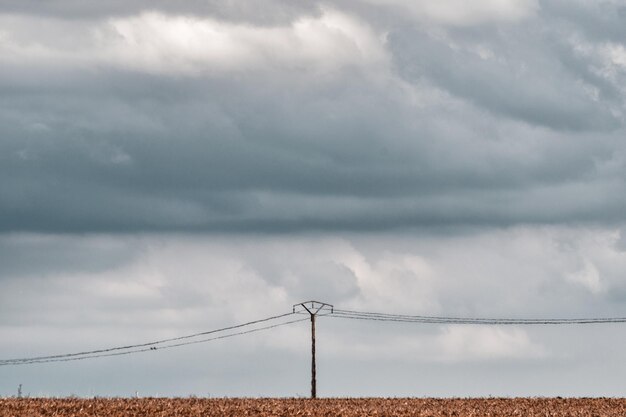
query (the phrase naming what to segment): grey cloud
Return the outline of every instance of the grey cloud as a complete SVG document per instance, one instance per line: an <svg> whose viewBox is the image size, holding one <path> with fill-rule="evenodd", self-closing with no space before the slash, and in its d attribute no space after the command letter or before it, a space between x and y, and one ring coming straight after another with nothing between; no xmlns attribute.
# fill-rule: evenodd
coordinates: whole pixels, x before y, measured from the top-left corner
<svg viewBox="0 0 626 417"><path fill-rule="evenodd" d="M440 108L440 120L432 121L437 110L428 111L410 120L395 97L381 103L376 89L364 100L345 87L338 103L329 103L327 110L319 106L327 101L314 95L296 105L297 96L270 98L230 84L225 87L181 83L181 88L192 92L188 98L164 93L178 85L154 79L131 97L110 97L103 91L92 92L96 99L87 99L81 94L66 95L63 104L54 103L55 93L6 100L4 129L2 194L3 230L218 230L301 230L321 228L372 229L446 223L508 223L534 221L545 206L537 200L536 212L516 213L506 203L532 196L527 187L557 187L565 181L580 181L595 174L596 162L611 158L612 134L592 144L585 137L567 138L545 133L546 143L536 138L519 155L511 145L533 132L514 127L504 138L482 138L473 122L462 120L457 131L448 134L446 124L457 122L459 115ZM473 140L483 144L481 148L466 148ZM575 198L572 206L562 207L570 214L577 204ZM605 209L595 213L599 219L606 218ZM479 123L493 123L488 117ZM333 115L344 111L339 120ZM10 116L19 112L19 119Z"/></svg>
<svg viewBox="0 0 626 417"><path fill-rule="evenodd" d="M24 235L20 236L4 235L0 239L0 281L8 277L43 277L69 271L76 272L95 273L107 270L129 262L139 252L139 247L111 239L103 238L84 239L80 242L70 238L53 237L42 235Z"/></svg>
<svg viewBox="0 0 626 417"><path fill-rule="evenodd" d="M328 259L320 259L308 253L302 257L295 256L291 253L287 256L288 251L278 245L270 245L277 249L266 252L255 248L244 250L246 268L264 278L267 282L285 289L293 299L298 300L332 300L338 304L357 296L359 292L358 280L354 272L341 263ZM303 251L314 250L310 247L305 247Z"/></svg>
<svg viewBox="0 0 626 417"><path fill-rule="evenodd" d="M212 16L222 19L237 22L270 25L289 22L303 15L315 15L319 13L319 3L306 1L263 0L251 3L243 0L230 1L226 2L215 0L206 1L196 0L181 2L133 0L129 1L115 0L105 2L64 0L49 2L34 0L18 1L10 0L3 3L0 7L0 12L13 14L38 16L43 18L50 17L58 19L85 19L90 20L136 14L147 11L158 10L174 14Z"/></svg>
<svg viewBox="0 0 626 417"><path fill-rule="evenodd" d="M566 1L559 0L555 1L542 1L541 7L545 14L550 17L550 21L554 24L566 25L571 29L582 32L585 36L598 41L604 41L608 40L616 42L623 42L626 32L626 4L622 1L603 1L596 3L591 3L583 1Z"/></svg>
<svg viewBox="0 0 626 417"><path fill-rule="evenodd" d="M398 70L407 79L415 81L422 79L430 80L443 89L470 101L496 114L521 120L530 124L568 131L591 130L612 130L622 126L621 121L612 115L609 103L595 101L577 80L581 78L559 59L550 45L559 41L530 25L502 33L495 29L482 34L480 38L465 42L465 32L454 33L450 39L439 40L420 31L397 32L392 35L391 43ZM586 77L589 82L597 82L603 90L609 89L606 82L593 77L586 71ZM473 48L485 48L485 57L480 56L481 50L463 50L468 47ZM500 37L500 42L493 42Z"/></svg>
<svg viewBox="0 0 626 417"><path fill-rule="evenodd" d="M576 26L547 27L554 18L549 7L537 16L517 23L446 29L438 35L389 20L359 11L372 27L390 27L386 45L392 64L347 65L322 73L304 68L249 69L233 73L169 74L91 64L81 68L71 62L30 66L17 59L0 69L0 162L0 229L4 231L106 232L157 231L281 232L327 230L394 230L411 228L484 227L534 223L556 224L586 222L612 224L623 220L623 195L624 129L618 112L623 110L623 92L610 80L591 70L598 58L579 54L558 35L583 31ZM50 42L54 44L58 21L52 25ZM587 90L598 89L597 100Z"/></svg>

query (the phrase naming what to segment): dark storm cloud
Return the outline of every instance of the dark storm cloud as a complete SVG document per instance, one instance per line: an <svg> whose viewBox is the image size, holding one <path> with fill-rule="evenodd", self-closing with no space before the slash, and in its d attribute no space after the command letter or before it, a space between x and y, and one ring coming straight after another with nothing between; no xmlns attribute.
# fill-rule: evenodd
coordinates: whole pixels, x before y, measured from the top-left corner
<svg viewBox="0 0 626 417"><path fill-rule="evenodd" d="M395 27L360 10L354 21L326 20L318 7L271 2L266 5L285 11L278 20L255 21L245 3L231 3L227 14L218 3L188 3L183 10L153 3L150 8L172 16L179 13L224 24L220 31L232 31L234 42L251 42L246 34L237 39L237 31L276 27L297 33L304 46L326 48L312 60L292 49L263 53L258 43L246 52L254 61L233 61L223 68L191 47L185 55L134 62L137 51L128 56L72 37L54 38L65 29L83 34L85 23L72 23L74 18L89 18L96 27L100 19L123 18L141 13L147 6L139 2L111 3L90 7L59 1L36 9L31 1L4 4L5 13L12 13L4 43L8 60L0 72L0 231L136 231L197 230L282 232L300 230L375 230L444 226L498 226L525 223L612 222L623 220L624 162L623 128L624 93L619 86L624 70L617 65L610 76L597 69L606 64L596 49L581 54L566 38L585 37L595 23L591 17L581 23L559 3L544 4L537 15L515 22L422 30L409 20ZM49 39L41 38L18 19L55 17L46 27ZM133 36L160 18L143 15L124 36ZM328 45L306 41L325 27L336 39ZM322 21L319 29L290 26L299 17ZM384 29L387 35L380 45L362 33ZM357 40L362 56L346 57ZM169 47L170 38L154 47ZM70 44L84 51L73 55ZM352 16L345 4L341 13Z"/></svg>
<svg viewBox="0 0 626 417"><path fill-rule="evenodd" d="M39 276L39 277L56 274L60 272L77 272L96 273L110 269L130 261L136 254L138 248L128 244L118 242L105 238L87 239L79 243L69 238L54 238L38 235L13 236L9 235L0 240L0 280L6 277Z"/></svg>

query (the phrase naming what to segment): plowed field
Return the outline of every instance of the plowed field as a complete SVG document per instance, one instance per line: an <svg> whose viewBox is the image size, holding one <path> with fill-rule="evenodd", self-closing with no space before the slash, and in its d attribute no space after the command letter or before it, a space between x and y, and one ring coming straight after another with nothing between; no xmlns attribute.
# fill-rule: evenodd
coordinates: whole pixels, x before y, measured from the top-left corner
<svg viewBox="0 0 626 417"><path fill-rule="evenodd" d="M378 398L356 399L199 399L192 398L184 399L149 398L141 399L17 399L0 399L0 416L99 416L103 417L120 416L305 416L467 416L626 416L626 399L571 399L549 398L487 399L386 399Z"/></svg>

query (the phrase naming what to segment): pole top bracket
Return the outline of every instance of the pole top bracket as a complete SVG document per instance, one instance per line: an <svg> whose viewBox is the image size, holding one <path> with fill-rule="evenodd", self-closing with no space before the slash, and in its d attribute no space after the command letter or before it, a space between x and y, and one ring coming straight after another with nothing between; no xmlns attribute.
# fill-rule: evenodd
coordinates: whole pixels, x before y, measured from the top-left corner
<svg viewBox="0 0 626 417"><path fill-rule="evenodd" d="M328 311L331 315L334 311L334 306L330 304L318 301L310 300L293 305L293 313L306 311L313 316L317 314L322 311Z"/></svg>

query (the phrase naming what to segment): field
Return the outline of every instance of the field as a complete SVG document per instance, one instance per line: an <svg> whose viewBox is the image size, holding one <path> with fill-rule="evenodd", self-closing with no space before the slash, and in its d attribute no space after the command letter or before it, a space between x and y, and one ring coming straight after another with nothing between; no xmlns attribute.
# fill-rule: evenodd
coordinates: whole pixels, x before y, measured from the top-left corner
<svg viewBox="0 0 626 417"><path fill-rule="evenodd" d="M530 398L504 399L500 398L466 399L393 399L375 398L353 399L228 399L158 398L125 399L115 398L73 399L1 398L0 403L0 417L29 416L156 416L338 416L526 416L626 416L626 399L596 398L592 399Z"/></svg>

